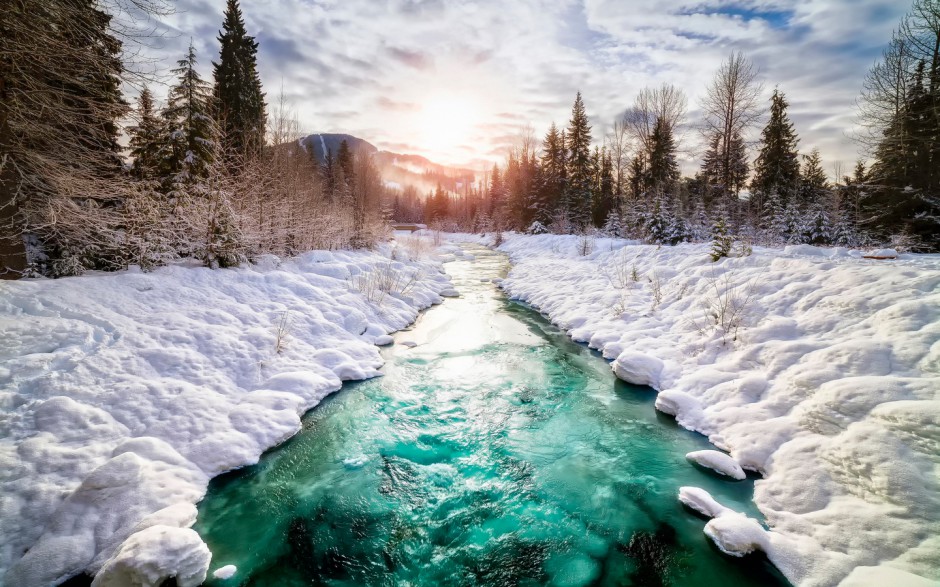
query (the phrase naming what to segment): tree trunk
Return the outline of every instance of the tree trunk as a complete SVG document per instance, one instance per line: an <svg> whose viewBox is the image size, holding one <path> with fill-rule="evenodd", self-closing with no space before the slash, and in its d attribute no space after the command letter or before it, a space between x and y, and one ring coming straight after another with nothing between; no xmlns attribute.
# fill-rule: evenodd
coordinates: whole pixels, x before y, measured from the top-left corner
<svg viewBox="0 0 940 587"><path fill-rule="evenodd" d="M0 279L16 279L21 278L27 267L27 259L17 195L19 182L11 160L13 140L12 131L8 122L8 111L5 105L9 103L9 97L4 78L0 77Z"/></svg>

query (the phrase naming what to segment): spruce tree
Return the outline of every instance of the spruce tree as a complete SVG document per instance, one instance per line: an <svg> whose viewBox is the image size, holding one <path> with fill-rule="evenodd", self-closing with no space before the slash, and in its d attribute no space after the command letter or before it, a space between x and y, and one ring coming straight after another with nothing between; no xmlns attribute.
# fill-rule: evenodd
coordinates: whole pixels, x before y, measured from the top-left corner
<svg viewBox="0 0 940 587"><path fill-rule="evenodd" d="M932 74L927 82L925 63L921 60L914 71L904 104L884 132L883 140L879 143L870 172L871 189L863 204L863 209L878 237L885 240L897 235L905 235L914 239L913 249L928 251L940 250L940 133L940 89ZM933 62L932 71L940 70L940 64Z"/></svg>
<svg viewBox="0 0 940 587"><path fill-rule="evenodd" d="M763 227L778 233L782 230L789 234L790 219L786 218L792 200L796 197L800 179L800 169L797 150L798 138L786 112L788 104L783 94L775 89L771 101L770 120L762 132L760 152L755 164L754 177L751 184L752 197L758 203Z"/></svg>
<svg viewBox="0 0 940 587"><path fill-rule="evenodd" d="M227 0L222 29L219 33L220 52L219 61L213 63L214 86L213 91L215 117L221 131L224 152L231 154L243 154L257 151L264 144L265 122L265 106L261 83L257 68L256 58L258 43L247 33L238 0Z"/></svg>
<svg viewBox="0 0 940 587"><path fill-rule="evenodd" d="M591 221L593 168L590 148L591 140L591 129L580 92L578 92L572 109L572 115L566 135L568 151L567 166L567 189L566 206L570 221L579 228L583 228Z"/></svg>
<svg viewBox="0 0 940 587"><path fill-rule="evenodd" d="M593 202L593 215L594 225L598 227L604 226L610 214L615 209L613 166L611 154L603 147L597 154L597 177L595 181L596 196Z"/></svg>
<svg viewBox="0 0 940 587"><path fill-rule="evenodd" d="M138 124L127 129L129 140L130 153L134 160L132 170L135 177L144 180L154 179L158 177L160 162L160 150L164 136L161 121L155 109L152 95L148 87L144 87L138 98L137 113Z"/></svg>
<svg viewBox="0 0 940 587"><path fill-rule="evenodd" d="M166 187L171 190L175 186L193 186L208 176L216 147L217 128L210 114L211 90L207 83L203 81L196 70L196 56L194 47L191 42L186 57L178 61L178 67L172 71L177 77L177 83L170 89L167 104L163 111L165 141L161 155L162 176Z"/></svg>
<svg viewBox="0 0 940 587"><path fill-rule="evenodd" d="M825 173L822 167L821 158L818 149L814 148L809 155L804 156L803 167L801 173L800 200L802 206L810 206L820 200L827 198L829 191L829 183Z"/></svg>
<svg viewBox="0 0 940 587"><path fill-rule="evenodd" d="M536 219L546 225L550 224L558 208L562 202L565 191L565 149L563 133L558 130L556 124L552 123L543 142L541 160L541 180L539 188L539 202Z"/></svg>
<svg viewBox="0 0 940 587"><path fill-rule="evenodd" d="M122 164L118 142L118 122L129 109L121 96L121 43L111 30L111 17L94 1L48 2L22 1L5 2L0 9L0 186L0 280L40 272L55 275L78 273L87 268L111 269L123 266L118 249L101 236L119 229L120 215L113 213L116 204L128 197L110 181L121 172Z"/></svg>
<svg viewBox="0 0 940 587"><path fill-rule="evenodd" d="M719 217L713 226L712 237L711 260L715 262L730 255L733 244L733 239L730 235L726 224L723 218Z"/></svg>
<svg viewBox="0 0 940 587"><path fill-rule="evenodd" d="M680 176L676 154L676 147L671 129L664 119L660 118L656 121L652 135L647 173L649 186L656 192L660 194L672 194Z"/></svg>
<svg viewBox="0 0 940 587"><path fill-rule="evenodd" d="M353 177L353 155L347 141L344 138L341 142L337 153L336 162L342 168L347 180Z"/></svg>

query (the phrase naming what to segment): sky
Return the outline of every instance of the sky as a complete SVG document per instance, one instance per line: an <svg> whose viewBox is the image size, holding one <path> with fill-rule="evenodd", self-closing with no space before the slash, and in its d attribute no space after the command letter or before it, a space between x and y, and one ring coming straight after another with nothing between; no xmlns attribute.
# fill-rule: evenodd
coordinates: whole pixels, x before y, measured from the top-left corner
<svg viewBox="0 0 940 587"><path fill-rule="evenodd" d="M595 143L600 144L640 89L671 82L689 96L688 128L681 136L683 172L695 173L703 143L695 129L701 117L699 104L714 73L732 51L741 51L759 66L765 106L775 86L786 94L803 153L817 146L830 175L840 161L848 172L860 153L850 135L856 122L856 102L865 73L879 56L909 4L900 0L585 0L242 0L241 5L249 33L259 41L259 68L269 103L283 90L305 133L342 132L364 138L382 149L423 155L439 163L469 165L477 170L503 159L526 125L541 139L551 122L567 125L576 92L582 91ZM160 19L165 34L146 50L167 71L193 39L204 75L211 80L211 60L217 58L224 0L178 0L175 14Z"/></svg>

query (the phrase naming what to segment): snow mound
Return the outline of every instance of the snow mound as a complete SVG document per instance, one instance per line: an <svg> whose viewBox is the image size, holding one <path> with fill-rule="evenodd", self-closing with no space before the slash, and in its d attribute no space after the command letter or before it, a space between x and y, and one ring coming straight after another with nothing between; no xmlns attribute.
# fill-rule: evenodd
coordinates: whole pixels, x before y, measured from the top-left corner
<svg viewBox="0 0 940 587"><path fill-rule="evenodd" d="M887 569L936 580L940 575L940 543L928 541L940 533L940 444L940 262L940 255L897 254L893 251L872 251L896 259L888 263L864 259L862 251L806 246L779 249L755 247L752 255L711 263L708 243L657 247L598 237L591 255L581 256L576 235L505 235L500 249L510 255L514 268L499 284L510 296L534 306L574 339L588 343L614 362L612 369L622 379L658 388L656 408L675 417L679 425L704 434L742 468L765 475L755 486L754 500L770 528L774 562L792 583L805 587L836 586L857 567ZM755 528L723 521L712 526L715 536L744 536ZM450 239L486 243L491 237L455 235Z"/></svg>
<svg viewBox="0 0 940 587"><path fill-rule="evenodd" d="M757 521L723 506L713 499L707 491L694 487L681 487L679 491L679 500L685 505L707 517L713 518L704 526L704 533L726 554L740 557L758 550L773 554L768 533Z"/></svg>
<svg viewBox="0 0 940 587"><path fill-rule="evenodd" d="M224 580L230 578L236 574L237 570L237 566L229 564L231 565L226 565L214 571L212 575L215 578Z"/></svg>
<svg viewBox="0 0 940 587"><path fill-rule="evenodd" d="M130 586L157 587L167 579L174 578L178 587L197 587L205 581L212 553L193 529L156 525L136 533L123 543L117 554L106 562L92 583L92 587L125 587Z"/></svg>
<svg viewBox="0 0 940 587"><path fill-rule="evenodd" d="M387 248L375 252L313 251L292 259L262 258L260 264L222 271L173 265L148 273L133 271L50 280L27 280L0 283L0 476L0 585L23 587L52 585L84 572L97 574L96 585L148 585L175 574L182 584L200 584L208 571L208 551L190 527L210 479L224 471L255 463L263 452L300 430L300 416L348 380L376 376L383 360L375 343L414 321L419 310L441 301L440 292L453 288L437 261L392 262ZM380 299L358 289L348 276L389 269L419 276L406 295L393 292Z"/></svg>
<svg viewBox="0 0 940 587"><path fill-rule="evenodd" d="M894 249L879 249L864 253L866 257L874 258L895 259L898 257L898 252Z"/></svg>
<svg viewBox="0 0 940 587"><path fill-rule="evenodd" d="M746 474L739 464L730 456L724 453L713 450L704 450L691 452L686 454L687 459L697 464L737 480L742 480L746 478Z"/></svg>
<svg viewBox="0 0 940 587"><path fill-rule="evenodd" d="M612 368L617 377L629 383L637 385L644 385L660 390L660 379L664 366L663 362L657 358L634 350L625 350L619 354L612 364Z"/></svg>

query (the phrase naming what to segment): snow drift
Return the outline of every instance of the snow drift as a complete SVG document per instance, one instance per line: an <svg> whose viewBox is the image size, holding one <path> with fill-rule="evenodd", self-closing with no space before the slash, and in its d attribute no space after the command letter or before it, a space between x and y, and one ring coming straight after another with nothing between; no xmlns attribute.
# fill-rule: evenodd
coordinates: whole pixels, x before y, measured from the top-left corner
<svg viewBox="0 0 940 587"><path fill-rule="evenodd" d="M98 573L95 585L157 584L172 575L183 585L200 585L209 570L210 553L191 527L209 479L225 471L257 462L261 453L299 431L301 415L347 380L376 376L382 361L375 344L388 344L388 334L413 322L420 309L441 301L440 292L452 289L438 262L397 262L379 253L317 251L283 262L270 256L254 266L224 271L174 265L149 273L94 274L70 279L0 282L0 504L0 583L9 587L47 586L83 572ZM385 277L392 274L414 276L414 281L396 292Z"/></svg>
<svg viewBox="0 0 940 587"><path fill-rule="evenodd" d="M655 407L674 416L681 425L704 434L743 467L765 475L755 486L755 500L771 530L766 537L734 517L717 517L708 531L732 541L747 534L759 538L771 558L794 584L809 587L848 584L911 585L940 579L940 255L899 255L893 260L863 259L863 252L802 246L782 250L755 248L753 256L710 262L708 245L646 246L621 240L547 235L531 236L507 235L502 249L510 254L515 266L501 285L512 297L531 303L576 339L604 352L617 376L661 390ZM454 236L455 240L481 240L474 236Z"/></svg>

